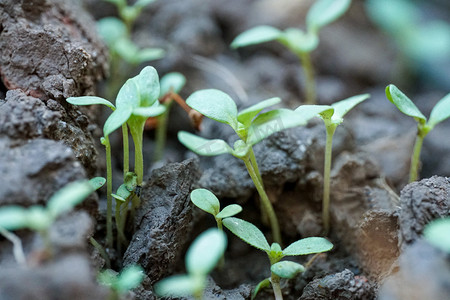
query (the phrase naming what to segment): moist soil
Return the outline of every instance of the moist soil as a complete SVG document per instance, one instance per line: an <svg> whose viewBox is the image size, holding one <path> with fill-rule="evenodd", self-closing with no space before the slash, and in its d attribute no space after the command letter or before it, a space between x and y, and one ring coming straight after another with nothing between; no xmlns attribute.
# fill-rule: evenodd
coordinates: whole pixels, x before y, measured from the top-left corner
<svg viewBox="0 0 450 300"><path fill-rule="evenodd" d="M415 136L415 123L396 110L384 96L384 87L395 80L395 50L387 38L367 19L362 2L354 2L347 15L321 31L321 44L313 56L317 79L319 104L328 104L359 93L371 93L371 99L358 106L337 130L334 140L331 198L331 231L328 236L334 247L331 252L291 259L309 267L299 277L282 283L284 299L447 299L450 294L450 258L426 242L421 236L424 226L432 220L450 215L450 164L449 121L443 122L425 140L422 158L421 180L407 185L410 154ZM105 175L105 159L100 141L105 112L99 107L75 107L64 101L68 97L106 93L104 80L109 73L107 49L95 32L95 19L117 14L112 5L103 1L85 0L81 3L67 0L0 0L0 176L0 206L14 204L25 206L44 204L55 191L74 180ZM215 88L228 92L242 109L263 99L277 96L283 99L283 107L295 108L303 102L303 74L296 58L282 47L273 43L232 51L228 45L237 34L255 25L266 24L282 28L301 26L310 1L241 1L167 0L153 3L143 11L133 30L133 39L140 47L161 47L167 50L165 58L151 63L161 75L177 70L187 76L187 84L180 95L186 97L198 89ZM141 206L127 226L128 246L120 252L108 248L112 268L117 271L129 265L138 264L146 271L142 285L125 295L122 299L156 299L152 285L164 277L185 272L183 260L187 248L197 235L216 224L212 218L192 205L189 195L194 188L208 188L219 198L222 206L236 202L244 207L238 216L261 228L270 242L270 229L261 220L258 195L243 163L231 156L198 157L178 143L176 135L179 130L187 130L208 138L220 138L232 143L237 139L230 128L205 119L197 132L181 108L173 107L170 116L167 146L162 160L152 163L154 131L146 130L144 146L146 176L141 191ZM110 291L95 280L98 271L107 267L107 262L89 242L91 236L103 245L105 237L105 192L101 190L54 224L49 233L55 252L51 261L42 256L42 241L38 235L26 230L18 231L27 260L26 266L14 260L12 243L0 236L0 300L21 299L108 299ZM313 120L307 126L277 132L254 147L265 186L280 221L284 244L322 233L321 208L325 129L320 120ZM267 256L228 233L228 246L225 256L225 267L215 270L208 279L204 299L249 299L256 283L270 276ZM417 75L412 84L399 83L427 116L434 104L450 87L434 84ZM121 179L121 138L112 136L114 185L119 186ZM262 291L256 299L274 299L270 289ZM128 78L138 73L143 65L129 70Z"/></svg>

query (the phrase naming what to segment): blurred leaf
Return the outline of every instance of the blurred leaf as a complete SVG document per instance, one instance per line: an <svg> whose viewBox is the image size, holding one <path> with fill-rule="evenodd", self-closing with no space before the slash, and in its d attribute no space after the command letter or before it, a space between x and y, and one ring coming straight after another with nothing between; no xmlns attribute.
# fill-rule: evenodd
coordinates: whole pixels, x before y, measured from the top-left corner
<svg viewBox="0 0 450 300"><path fill-rule="evenodd" d="M163 76L160 81L160 97L164 96L166 94L171 91L177 93L181 92L180 91L184 86L186 82L186 77L180 73L176 72L172 72Z"/></svg>
<svg viewBox="0 0 450 300"><path fill-rule="evenodd" d="M89 182L94 190L94 191L99 189L100 188L106 183L106 179L102 177L95 177L91 179L90 178Z"/></svg>
<svg viewBox="0 0 450 300"><path fill-rule="evenodd" d="M105 136L108 136L114 131L123 125L130 117L132 113L132 107L130 106L125 106L123 105L120 109L116 109L108 118L104 123L103 132Z"/></svg>
<svg viewBox="0 0 450 300"><path fill-rule="evenodd" d="M112 109L113 110L115 110L115 106L109 101L100 97L92 96L82 96L80 97L70 97L66 99L67 102L74 105L88 105L101 104L106 106Z"/></svg>
<svg viewBox="0 0 450 300"><path fill-rule="evenodd" d="M136 59L136 63L138 64L163 58L165 55L165 50L160 48L146 48L139 50L135 58Z"/></svg>
<svg viewBox="0 0 450 300"><path fill-rule="evenodd" d="M254 290L252 294L251 300L255 299L256 296L261 289L268 287L271 285L270 280L271 279L267 278L258 283Z"/></svg>
<svg viewBox="0 0 450 300"><path fill-rule="evenodd" d="M184 275L176 275L164 279L156 283L154 287L156 294L162 297L185 297L193 295L204 289L205 282L205 278L199 278L194 276Z"/></svg>
<svg viewBox="0 0 450 300"><path fill-rule="evenodd" d="M242 211L242 207L239 205L235 204L231 204L223 208L216 216L218 218L222 219L233 216L237 214Z"/></svg>
<svg viewBox="0 0 450 300"><path fill-rule="evenodd" d="M64 213L73 209L77 205L87 198L91 194L93 193L94 189L89 181L77 181L68 184L59 190L49 199L47 204L47 208L51 216L54 218Z"/></svg>
<svg viewBox="0 0 450 300"><path fill-rule="evenodd" d="M282 278L291 279L298 275L299 273L304 272L305 268L300 264L290 261L281 261L277 263L276 263L271 266L271 272Z"/></svg>
<svg viewBox="0 0 450 300"><path fill-rule="evenodd" d="M144 277L144 271L141 267L136 265L132 265L125 268L120 274L117 278L116 289L118 292L122 293L126 292L140 285Z"/></svg>
<svg viewBox="0 0 450 300"><path fill-rule="evenodd" d="M246 221L234 217L230 217L223 220L223 225L227 228L234 234L240 238L244 241L253 246L268 253L271 249L266 239L261 231L254 225Z"/></svg>
<svg viewBox="0 0 450 300"><path fill-rule="evenodd" d="M209 190L203 189L196 189L191 192L190 196L191 200L196 206L204 211L209 213L215 216L219 213L220 209L220 203L216 196L211 192Z"/></svg>
<svg viewBox="0 0 450 300"><path fill-rule="evenodd" d="M433 128L439 123L449 118L450 116L450 93L449 93L437 103L434 107L431 112L430 117L428 124L432 128Z"/></svg>
<svg viewBox="0 0 450 300"><path fill-rule="evenodd" d="M426 226L424 230L424 236L426 240L434 246L450 254L450 218L444 218L442 219L438 219L434 220L428 224Z"/></svg>
<svg viewBox="0 0 450 300"><path fill-rule="evenodd" d="M134 5L135 6L140 7L144 7L155 1L156 0L137 0Z"/></svg>
<svg viewBox="0 0 450 300"><path fill-rule="evenodd" d="M15 230L19 229L26 228L28 224L28 218L27 209L20 206L13 205L6 206L0 207L0 227L7 230Z"/></svg>
<svg viewBox="0 0 450 300"><path fill-rule="evenodd" d="M333 22L343 15L347 11L351 4L351 0L317 0L309 10L306 18L306 22L308 27L308 31L316 32L325 26Z"/></svg>
<svg viewBox="0 0 450 300"><path fill-rule="evenodd" d="M269 26L258 26L245 31L240 34L235 38L231 44L231 47L234 48L243 47L251 45L258 44L265 42L276 40L278 39L282 32L276 28Z"/></svg>
<svg viewBox="0 0 450 300"><path fill-rule="evenodd" d="M277 97L273 98L271 98L260 102L247 108L243 110L238 113L237 120L244 125L245 128L248 128L250 125L255 116L257 115L264 109L277 104L281 102L281 99Z"/></svg>
<svg viewBox="0 0 450 300"><path fill-rule="evenodd" d="M319 41L317 34L310 32L306 33L299 29L295 28L287 28L283 33L278 40L284 45L296 54L304 52L310 52L317 48Z"/></svg>
<svg viewBox="0 0 450 300"><path fill-rule="evenodd" d="M107 269L98 273L97 279L100 284L108 286L115 286L117 281L117 273L114 271L110 269Z"/></svg>
<svg viewBox="0 0 450 300"><path fill-rule="evenodd" d="M420 12L415 4L408 0L366 0L366 7L370 18L386 31L395 35L401 34L406 29L410 29L420 18Z"/></svg>
<svg viewBox="0 0 450 300"><path fill-rule="evenodd" d="M28 228L37 231L45 230L49 228L53 222L54 220L54 216L50 215L49 211L45 209L41 206L36 205L28 208L27 217L28 222L27 227Z"/></svg>
<svg viewBox="0 0 450 300"><path fill-rule="evenodd" d="M99 34L109 47L110 48L114 48L115 43L120 40L126 37L127 33L126 25L120 20L114 17L108 17L100 19L97 23L97 30Z"/></svg>
<svg viewBox="0 0 450 300"><path fill-rule="evenodd" d="M181 143L186 147L195 153L200 155L207 156L214 156L227 153L232 153L233 150L231 148L226 142L220 139L206 139L184 131L180 131L178 134L178 138Z"/></svg>
<svg viewBox="0 0 450 300"><path fill-rule="evenodd" d="M414 118L422 124L425 124L427 120L426 118L409 98L399 90L396 86L392 84L386 87L386 95L389 101L390 101L403 113Z"/></svg>
<svg viewBox="0 0 450 300"><path fill-rule="evenodd" d="M330 250L333 248L333 244L324 238L318 237L310 237L308 238L301 239L293 243L283 250L283 254L286 256L294 256L325 252Z"/></svg>

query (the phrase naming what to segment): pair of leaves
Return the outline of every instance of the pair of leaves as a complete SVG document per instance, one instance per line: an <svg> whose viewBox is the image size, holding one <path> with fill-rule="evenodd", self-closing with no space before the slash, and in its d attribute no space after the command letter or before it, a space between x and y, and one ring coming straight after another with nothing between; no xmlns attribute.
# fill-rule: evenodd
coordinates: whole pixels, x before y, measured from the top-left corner
<svg viewBox="0 0 450 300"><path fill-rule="evenodd" d="M144 277L144 272L141 267L136 265L126 267L120 274L118 274L109 269L99 273L98 280L101 284L109 286L114 290L120 294L122 294L138 286L142 281Z"/></svg>
<svg viewBox="0 0 450 300"><path fill-rule="evenodd" d="M191 201L198 207L206 212L210 213L217 219L222 219L233 216L237 214L242 211L242 207L240 205L234 204L229 205L220 210L220 202L214 194L208 190L204 189L196 189L191 192Z"/></svg>
<svg viewBox="0 0 450 300"><path fill-rule="evenodd" d="M124 183L120 185L118 189L117 190L116 194L111 194L111 196L118 200L122 202L125 202L126 200L131 194L135 189L137 185L137 177L136 173L132 172L127 172L129 173L125 174Z"/></svg>
<svg viewBox="0 0 450 300"><path fill-rule="evenodd" d="M449 118L450 116L450 93L441 99L434 107L431 112L428 122L427 119L412 101L402 92L394 85L392 84L386 87L386 95L389 100L403 113L414 118L420 125L426 126L428 131L433 129L437 124Z"/></svg>

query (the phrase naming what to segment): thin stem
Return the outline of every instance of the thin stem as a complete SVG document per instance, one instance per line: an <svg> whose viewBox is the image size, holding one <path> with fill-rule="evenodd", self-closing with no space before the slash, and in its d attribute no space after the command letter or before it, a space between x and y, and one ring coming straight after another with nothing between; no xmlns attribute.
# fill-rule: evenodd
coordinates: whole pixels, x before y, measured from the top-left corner
<svg viewBox="0 0 450 300"><path fill-rule="evenodd" d="M164 151L167 137L167 129L169 112L171 105L170 101L165 105L166 107L166 111L161 115L157 118L158 122L156 130L156 145L154 154L153 161L156 162L162 159L164 155Z"/></svg>
<svg viewBox="0 0 450 300"><path fill-rule="evenodd" d="M105 261L106 265L106 266L108 269L112 267L111 266L110 260L104 248L92 237L90 238L90 242L97 250Z"/></svg>
<svg viewBox="0 0 450 300"><path fill-rule="evenodd" d="M115 217L116 226L117 234L117 250L120 256L121 254L121 246L126 240L126 238L124 234L122 226L121 227L123 217L121 215L121 208L122 204L121 201L116 200Z"/></svg>
<svg viewBox="0 0 450 300"><path fill-rule="evenodd" d="M423 142L425 135L421 134L420 129L419 131L416 138L416 139L413 152L411 159L410 172L409 181L410 183L416 181L418 178L419 167L420 161L420 155Z"/></svg>
<svg viewBox="0 0 450 300"><path fill-rule="evenodd" d="M129 145L128 128L126 123L125 122L122 126L123 142L123 171L124 179L129 170Z"/></svg>
<svg viewBox="0 0 450 300"><path fill-rule="evenodd" d="M271 273L271 282L275 297L275 300L283 300L283 298L280 285L280 277L278 276L273 273Z"/></svg>
<svg viewBox="0 0 450 300"><path fill-rule="evenodd" d="M135 158L135 172L137 176L137 185L141 185L143 180L143 154L142 149L143 133L145 121L141 123L143 124L137 124L139 128L134 128L130 127L131 134L134 142Z"/></svg>
<svg viewBox="0 0 450 300"><path fill-rule="evenodd" d="M264 184L262 178L256 159L254 152L252 147L251 146L248 154L250 158L250 161L252 165L254 170L257 175L260 182L264 189ZM269 218L266 209L265 210L264 205L261 201L260 205L261 215L261 219L263 222L264 223L269 223Z"/></svg>
<svg viewBox="0 0 450 300"><path fill-rule="evenodd" d="M106 153L107 180L107 201L106 224L107 229L106 240L106 244L108 248L112 248L113 244L112 223L112 173L111 152L111 148L108 135L104 137L104 142Z"/></svg>
<svg viewBox="0 0 450 300"><path fill-rule="evenodd" d="M248 155L243 160L246 166L250 176L254 183L257 190L259 194L265 210L269 218L270 223L273 237L274 241L281 245L281 235L278 220L274 210L271 203L257 174L254 169L250 159Z"/></svg>
<svg viewBox="0 0 450 300"><path fill-rule="evenodd" d="M325 235L328 234L330 227L329 215L330 197L330 175L331 171L332 151L332 142L334 133L336 129L336 125L332 124L326 125L326 139L325 156L324 165L323 194L322 217Z"/></svg>
<svg viewBox="0 0 450 300"><path fill-rule="evenodd" d="M42 229L44 230L40 230L39 233L43 241L45 250L49 256L50 257L54 256L53 255L53 247L51 243L50 237L48 229Z"/></svg>
<svg viewBox="0 0 450 300"><path fill-rule="evenodd" d="M314 68L312 64L309 52L299 52L298 55L299 59L300 59L303 70L305 77L305 99L306 99L305 103L308 104L316 104L316 86L314 76Z"/></svg>
<svg viewBox="0 0 450 300"><path fill-rule="evenodd" d="M10 241L13 245L13 254L16 261L19 265L26 265L26 260L22 245L22 243L19 237L13 233L1 227L0 228L0 234Z"/></svg>

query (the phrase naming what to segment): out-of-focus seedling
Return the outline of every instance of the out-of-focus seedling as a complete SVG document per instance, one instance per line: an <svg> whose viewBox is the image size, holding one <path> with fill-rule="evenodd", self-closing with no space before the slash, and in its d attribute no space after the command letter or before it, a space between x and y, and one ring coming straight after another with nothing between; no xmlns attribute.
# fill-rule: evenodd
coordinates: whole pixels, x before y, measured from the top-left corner
<svg viewBox="0 0 450 300"><path fill-rule="evenodd" d="M155 285L155 290L156 294L162 297L183 297L192 296L196 299L203 299L204 290L207 282L207 277L217 264L223 255L227 245L226 235L217 229L213 228L206 231L197 237L188 250L185 258L187 275L176 275L163 279Z"/></svg>
<svg viewBox="0 0 450 300"><path fill-rule="evenodd" d="M431 112L429 120L425 117L411 100L393 84L386 87L386 97L403 113L414 118L418 124L417 134L413 152L411 159L409 182L417 181L418 177L420 160L420 154L424 138L437 124L449 118L450 116L450 93L440 100L434 107Z"/></svg>
<svg viewBox="0 0 450 300"><path fill-rule="evenodd" d="M306 19L307 28L306 32L296 28L288 28L283 31L270 26L257 26L242 33L235 38L231 45L232 49L272 41L277 41L285 46L298 57L302 65L306 81L305 88L305 100L306 104L316 104L316 90L314 76L314 69L311 62L310 53L318 47L319 41L319 31L325 26L333 22L343 15L348 9L352 0L318 0L309 10Z"/></svg>
<svg viewBox="0 0 450 300"><path fill-rule="evenodd" d="M281 261L281 259L287 256L295 256L326 252L333 248L333 244L324 238L318 237L310 237L299 240L291 244L283 250L278 243L273 243L269 245L263 233L254 225L246 221L233 217L223 219L224 226L237 236L250 245L267 253L271 266L271 277L265 279L258 284L253 292L252 299L254 299L259 291L263 288L271 284L273 289L276 300L283 300L280 284L280 278L292 279L300 273L306 270L302 265L291 261Z"/></svg>
<svg viewBox="0 0 450 300"><path fill-rule="evenodd" d="M322 215L325 235L329 232L330 225L329 218L330 194L330 178L332 158L332 143L334 134L336 129L343 121L343 117L355 106L370 97L369 93L361 95L357 95L335 103L330 106L316 105L303 105L297 108L296 111L303 115L304 114L316 114L321 117L324 122L326 129L326 142L324 164L323 203L322 210Z"/></svg>
<svg viewBox="0 0 450 300"><path fill-rule="evenodd" d="M423 233L426 240L434 246L447 253L450 253L450 218L448 217L446 218L438 219L434 220L425 226L424 233Z"/></svg>
<svg viewBox="0 0 450 300"><path fill-rule="evenodd" d="M98 281L102 284L110 287L111 289L110 300L118 300L123 295L132 289L138 286L142 281L144 277L144 272L141 267L136 265L132 265L122 270L119 274L110 269L104 270L98 274Z"/></svg>

